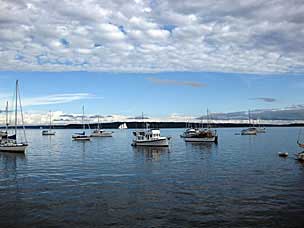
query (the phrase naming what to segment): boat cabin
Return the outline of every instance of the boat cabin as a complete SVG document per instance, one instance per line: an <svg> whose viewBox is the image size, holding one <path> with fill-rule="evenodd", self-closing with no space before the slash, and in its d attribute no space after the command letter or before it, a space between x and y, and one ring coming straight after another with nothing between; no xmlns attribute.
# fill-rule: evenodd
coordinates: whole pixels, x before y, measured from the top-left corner
<svg viewBox="0 0 304 228"><path fill-rule="evenodd" d="M147 140L158 139L160 136L160 130L156 129L148 129L150 130L146 130L134 131L133 134L136 138L136 140Z"/></svg>

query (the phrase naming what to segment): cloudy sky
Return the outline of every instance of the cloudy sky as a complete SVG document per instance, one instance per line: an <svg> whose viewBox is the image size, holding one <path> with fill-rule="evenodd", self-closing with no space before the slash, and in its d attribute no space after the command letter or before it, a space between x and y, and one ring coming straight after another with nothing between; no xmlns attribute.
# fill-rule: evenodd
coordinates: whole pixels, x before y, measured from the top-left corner
<svg viewBox="0 0 304 228"><path fill-rule="evenodd" d="M158 118L179 118L197 117L208 108L215 113L230 113L251 110L291 110L299 112L299 116L293 115L294 119L303 119L301 91L304 87L304 4L302 0L271 0L267 1L255 0L184 1L180 0L115 0L111 1L101 0L71 1L73 0L51 1L29 0L1 0L0 8L0 109L3 109L5 100L10 100L15 79L19 79L21 84L25 109L29 113L37 115L51 109L58 112L58 118L62 115L80 112L82 103L86 105L87 112L93 115L100 114L107 116L136 116L143 112Z"/></svg>

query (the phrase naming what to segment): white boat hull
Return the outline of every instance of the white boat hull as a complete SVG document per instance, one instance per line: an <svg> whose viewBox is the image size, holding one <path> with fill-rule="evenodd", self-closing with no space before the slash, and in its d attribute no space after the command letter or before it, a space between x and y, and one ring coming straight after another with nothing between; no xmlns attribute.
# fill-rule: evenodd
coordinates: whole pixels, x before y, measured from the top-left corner
<svg viewBox="0 0 304 228"><path fill-rule="evenodd" d="M163 138L163 139L147 140L133 140L132 146L143 146L160 147L167 147L169 146L169 142L168 138Z"/></svg>
<svg viewBox="0 0 304 228"><path fill-rule="evenodd" d="M16 145L10 146L4 145L0 145L0 151L3 152L21 153L24 153L27 147L27 145Z"/></svg>
<svg viewBox="0 0 304 228"><path fill-rule="evenodd" d="M93 133L89 136L92 137L112 137L112 132L104 132L100 133Z"/></svg>
<svg viewBox="0 0 304 228"><path fill-rule="evenodd" d="M184 141L187 142L215 142L217 141L217 137L215 135L214 137L206 138L202 138L196 137L198 138L190 137L184 137Z"/></svg>

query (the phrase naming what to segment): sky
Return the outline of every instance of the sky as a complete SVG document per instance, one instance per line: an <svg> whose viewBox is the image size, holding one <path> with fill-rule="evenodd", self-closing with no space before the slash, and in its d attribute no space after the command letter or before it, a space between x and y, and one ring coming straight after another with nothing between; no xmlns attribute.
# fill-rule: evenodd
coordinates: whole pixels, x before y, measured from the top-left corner
<svg viewBox="0 0 304 228"><path fill-rule="evenodd" d="M19 78L22 95L22 100L28 123L39 124L47 121L47 111L52 110L58 122L77 121L83 104L88 115L103 115L104 121L127 120L140 116L143 111L147 117L159 120L187 120L199 117L206 113L207 107L219 119L245 119L250 108L257 118L268 120L304 120L304 103L301 98L304 85L304 5L302 0L273 0L267 1L255 0L199 1L163 0L97 1L93 0L73 1L1 0L0 5L0 110L4 109L6 99L11 100L15 80Z"/></svg>

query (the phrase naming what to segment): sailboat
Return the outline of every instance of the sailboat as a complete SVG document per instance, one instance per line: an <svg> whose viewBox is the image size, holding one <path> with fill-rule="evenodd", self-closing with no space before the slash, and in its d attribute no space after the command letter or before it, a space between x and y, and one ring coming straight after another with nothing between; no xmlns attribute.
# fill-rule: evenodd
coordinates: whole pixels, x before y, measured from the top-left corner
<svg viewBox="0 0 304 228"><path fill-rule="evenodd" d="M261 126L260 121L261 120L257 120L258 124L258 125L256 129L257 133L266 133L266 128Z"/></svg>
<svg viewBox="0 0 304 228"><path fill-rule="evenodd" d="M7 137L5 140L1 140L0 147L0 151L4 152L23 153L24 153L28 145L26 141L26 136L25 132L23 116L19 88L19 83L17 79L16 83L16 87L15 96L16 99L15 104L15 130L14 135L8 136ZM25 142L18 142L17 139L18 115L18 98L19 100L19 106L20 110L24 136Z"/></svg>
<svg viewBox="0 0 304 228"><path fill-rule="evenodd" d="M209 121L209 112L207 109L207 128L195 129L189 129L184 132L183 137L185 142L212 142L217 143L218 141L218 136L216 130L211 129L211 127Z"/></svg>
<svg viewBox="0 0 304 228"><path fill-rule="evenodd" d="M91 133L90 137L112 137L113 132L111 131L105 131L101 129L100 130L99 115L98 118L98 122L97 129L96 129Z"/></svg>
<svg viewBox="0 0 304 228"><path fill-rule="evenodd" d="M120 124L118 128L119 129L127 129L128 128L126 123L122 123L124 124Z"/></svg>
<svg viewBox="0 0 304 228"><path fill-rule="evenodd" d="M72 135L72 139L76 141L90 141L90 137L87 135L86 135L85 131L84 116L84 105L82 108L83 113L82 118L83 132L79 133L74 133L76 134Z"/></svg>
<svg viewBox="0 0 304 228"><path fill-rule="evenodd" d="M42 133L43 136L48 136L55 135L56 132L54 131L52 131L52 113L50 110L49 118L50 116L49 129L47 130L43 130Z"/></svg>
<svg viewBox="0 0 304 228"><path fill-rule="evenodd" d="M250 127L248 128L241 131L241 135L256 135L257 133L257 131L255 127L254 128L252 124L252 127ZM251 120L250 109L248 112L248 121L249 127L251 124Z"/></svg>

